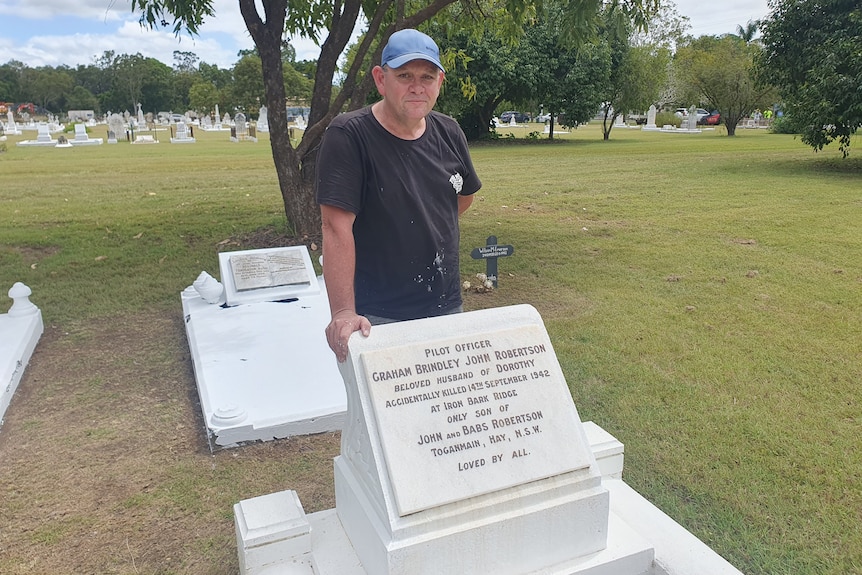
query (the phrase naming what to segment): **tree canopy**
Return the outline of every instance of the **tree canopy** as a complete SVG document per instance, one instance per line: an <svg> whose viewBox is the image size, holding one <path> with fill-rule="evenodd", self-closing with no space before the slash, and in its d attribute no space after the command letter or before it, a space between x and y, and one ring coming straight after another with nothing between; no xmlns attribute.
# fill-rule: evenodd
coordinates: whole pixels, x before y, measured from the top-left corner
<svg viewBox="0 0 862 575"><path fill-rule="evenodd" d="M802 140L817 151L836 140L845 157L849 151L851 137L862 124L862 58L859 53L862 42L862 4L857 0L770 0L771 15L761 23L764 50L760 65L760 74L777 87L781 96L783 110L802 131Z"/></svg>
<svg viewBox="0 0 862 575"><path fill-rule="evenodd" d="M748 43L737 35L728 34L720 37L702 36L679 47L674 60L675 76L687 92L695 95L698 101L720 111L728 136L734 136L736 127L740 120L757 108L771 105L773 88L757 81L754 69L755 60L761 49L756 43Z"/></svg>
<svg viewBox="0 0 862 575"><path fill-rule="evenodd" d="M314 201L314 174L317 150L325 129L337 113L365 105L373 84L370 74L365 73L370 64L380 62L380 54L387 39L397 29L421 27L452 5L459 10L456 18L441 19L441 23L453 29L472 26L478 27L491 16L496 16L502 29L517 31L544 5L541 0L434 0L421 2L417 0L381 0L377 2L313 0L239 0L240 11L261 59L266 103L269 110L270 139L287 219L297 235L318 235L320 231L320 213ZM321 47L316 69L308 125L296 147L289 139L281 46L284 34L315 39ZM131 8L141 14L141 22L150 26L172 26L176 33L184 29L195 33L205 19L214 15L212 0L133 0ZM593 16L607 3L602 0L567 0L561 3L569 8L564 12L565 32L574 37L589 31ZM610 4L617 6L631 19L640 25L658 8L659 0L611 0ZM352 51L352 58L337 90L333 89L336 73L341 72L339 61L351 41L354 28L360 20L365 22L365 32Z"/></svg>

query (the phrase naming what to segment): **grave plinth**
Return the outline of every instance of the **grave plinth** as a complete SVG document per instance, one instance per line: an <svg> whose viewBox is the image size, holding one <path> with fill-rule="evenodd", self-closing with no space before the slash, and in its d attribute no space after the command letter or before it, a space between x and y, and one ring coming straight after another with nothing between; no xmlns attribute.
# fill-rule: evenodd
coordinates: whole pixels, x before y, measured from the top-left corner
<svg viewBox="0 0 862 575"><path fill-rule="evenodd" d="M742 575L736 568L622 482L623 444L593 423L581 423L543 324L534 307L523 305L375 326L367 339L357 333L351 337L347 362L338 365L347 388L348 415L342 435L341 455L335 459L336 508L305 515L294 491L282 491L234 507L242 575L262 575L282 572L332 575Z"/></svg>
<svg viewBox="0 0 862 575"><path fill-rule="evenodd" d="M370 338L352 337L349 358L341 367L348 395L348 422L342 434L342 452L335 462L337 514L367 573L378 575L463 574L527 574L601 551L607 546L609 498L549 339L537 311L528 305L503 308L373 327Z"/></svg>

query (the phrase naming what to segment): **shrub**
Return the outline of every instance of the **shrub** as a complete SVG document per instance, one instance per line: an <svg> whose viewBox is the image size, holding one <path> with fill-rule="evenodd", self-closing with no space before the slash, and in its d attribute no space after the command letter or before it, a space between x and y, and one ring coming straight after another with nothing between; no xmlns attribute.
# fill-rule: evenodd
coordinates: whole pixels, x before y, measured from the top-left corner
<svg viewBox="0 0 862 575"><path fill-rule="evenodd" d="M803 127L791 117L785 115L780 117L775 117L772 123L771 128L772 133L781 134L801 134L803 131Z"/></svg>
<svg viewBox="0 0 862 575"><path fill-rule="evenodd" d="M678 128L681 126L682 120L679 116L672 112L661 112L656 114L656 125L660 127L666 125L672 125Z"/></svg>

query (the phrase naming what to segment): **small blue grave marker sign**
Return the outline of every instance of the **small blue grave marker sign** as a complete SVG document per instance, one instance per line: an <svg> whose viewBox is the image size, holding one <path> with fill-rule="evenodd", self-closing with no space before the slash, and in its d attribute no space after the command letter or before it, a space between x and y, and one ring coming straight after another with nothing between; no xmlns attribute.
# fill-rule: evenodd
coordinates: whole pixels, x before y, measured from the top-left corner
<svg viewBox="0 0 862 575"><path fill-rule="evenodd" d="M486 246L474 248L470 254L473 259L486 259L486 275L493 283L493 285L496 289L498 282L498 267L497 258L509 256L514 253L514 249L512 245L497 245L497 237L492 235L487 238L486 242Z"/></svg>

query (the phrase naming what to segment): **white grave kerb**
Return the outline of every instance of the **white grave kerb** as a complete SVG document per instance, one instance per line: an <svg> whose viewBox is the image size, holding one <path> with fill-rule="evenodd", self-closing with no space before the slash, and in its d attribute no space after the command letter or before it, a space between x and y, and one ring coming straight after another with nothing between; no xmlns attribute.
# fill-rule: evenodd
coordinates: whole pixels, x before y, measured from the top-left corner
<svg viewBox="0 0 862 575"><path fill-rule="evenodd" d="M341 455L335 459L336 511L368 575L530 573L605 549L607 545L609 498L549 338L538 312L528 304L377 326L368 338L353 334L347 361L339 366L346 384L349 417L342 435Z"/></svg>
<svg viewBox="0 0 862 575"><path fill-rule="evenodd" d="M307 247L303 245L267 249L247 250L219 253L219 260L221 280L225 290L225 299L228 306L250 303L282 300L320 294L321 289L310 258Z"/></svg>

